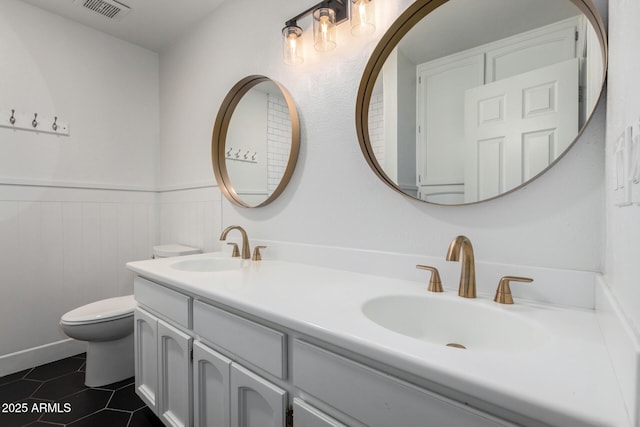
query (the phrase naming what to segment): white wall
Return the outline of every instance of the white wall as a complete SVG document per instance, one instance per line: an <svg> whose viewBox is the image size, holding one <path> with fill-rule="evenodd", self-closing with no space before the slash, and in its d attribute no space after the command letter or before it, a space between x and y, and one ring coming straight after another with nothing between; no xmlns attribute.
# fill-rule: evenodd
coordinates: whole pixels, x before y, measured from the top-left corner
<svg viewBox="0 0 640 427"><path fill-rule="evenodd" d="M497 200L466 207L439 207L418 202L396 194L380 181L368 167L361 153L355 131L355 98L362 73L371 52L386 29L412 1L406 0L377 3L378 29L375 35L362 39L351 38L348 24L338 27L338 49L328 54L315 53L309 42L309 31L305 31L305 63L297 68L282 64L280 31L285 21L313 3L272 0L265 2L239 0L225 3L161 56L161 168L159 178L161 188L175 188L201 185L213 181L210 163L210 143L213 121L224 96L237 81L249 74L264 74L284 84L293 96L301 115L302 145L297 167L289 186L277 201L266 207L255 210L240 209L222 201L222 225L239 224L246 228L251 238L389 251L444 257L449 241L458 234L466 234L472 239L478 260L594 271L602 270L603 249L603 156L605 116L602 104L578 143L550 172L521 190ZM237 32L237 22L242 22L243 33ZM236 34L232 43L226 43L230 34ZM308 28L308 19L299 23Z"/></svg>
<svg viewBox="0 0 640 427"><path fill-rule="evenodd" d="M70 123L70 137L0 128L0 350L0 375L22 367L33 366L67 352L65 338L57 326L60 316L69 310L91 301L132 292L132 276L124 267L125 261L149 258L151 245L157 240L157 217L155 186L159 126L158 55L16 0L1 0L0 9L0 109L38 112L40 117L56 115Z"/></svg>
<svg viewBox="0 0 640 427"><path fill-rule="evenodd" d="M90 186L155 189L155 154L158 143L158 58L156 54L15 0L4 0L0 5L0 56L5 59L0 63L0 109L38 112L40 116L57 116L70 123L71 135L67 138L29 132L12 132L5 129L0 133L3 152L0 158L0 175L5 183L9 180Z"/></svg>
<svg viewBox="0 0 640 427"><path fill-rule="evenodd" d="M609 37L610 47L608 80L607 127L607 143L606 150L607 164L606 231L605 272L606 278L623 309L629 318L637 336L640 337L640 230L640 206L614 207L612 163L614 144L621 133L631 124L637 124L640 119L640 59L638 53L638 43L640 43L640 2L633 0L617 0L609 2ZM640 194L636 188L636 194Z"/></svg>

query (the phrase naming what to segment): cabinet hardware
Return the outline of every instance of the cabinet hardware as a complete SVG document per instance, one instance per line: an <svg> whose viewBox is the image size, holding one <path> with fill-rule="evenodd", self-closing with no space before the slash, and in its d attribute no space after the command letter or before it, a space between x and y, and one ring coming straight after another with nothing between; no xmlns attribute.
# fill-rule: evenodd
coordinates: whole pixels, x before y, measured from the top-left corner
<svg viewBox="0 0 640 427"><path fill-rule="evenodd" d="M286 427L292 427L294 426L293 421L293 410L292 406L289 406L286 410L286 415L285 413L286 421Z"/></svg>

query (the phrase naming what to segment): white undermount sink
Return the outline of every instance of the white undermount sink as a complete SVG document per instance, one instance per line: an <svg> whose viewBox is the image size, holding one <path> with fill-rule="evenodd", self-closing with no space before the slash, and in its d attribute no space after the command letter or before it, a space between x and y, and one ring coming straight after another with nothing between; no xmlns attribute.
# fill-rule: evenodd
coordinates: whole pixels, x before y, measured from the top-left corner
<svg viewBox="0 0 640 427"><path fill-rule="evenodd" d="M239 258L199 258L195 259L190 259L176 262L170 265L171 268L182 271L197 272L214 272L241 269L244 264L243 260Z"/></svg>
<svg viewBox="0 0 640 427"><path fill-rule="evenodd" d="M368 319L385 328L402 335L433 344L474 350L510 352L527 351L543 345L548 340L548 335L542 327L526 318L523 314L510 312L508 307L503 307L491 302L441 295L421 296L398 295L378 297L367 301L362 307L362 312Z"/></svg>

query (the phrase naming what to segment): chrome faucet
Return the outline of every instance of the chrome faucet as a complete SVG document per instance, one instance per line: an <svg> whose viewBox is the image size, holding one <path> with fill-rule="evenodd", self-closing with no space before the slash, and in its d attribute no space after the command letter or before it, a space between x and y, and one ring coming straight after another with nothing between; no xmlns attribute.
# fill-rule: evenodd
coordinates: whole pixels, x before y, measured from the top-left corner
<svg viewBox="0 0 640 427"><path fill-rule="evenodd" d="M227 235L231 230L236 229L240 231L242 238L242 244L241 255L242 259L251 259L250 248L246 231L242 227L235 225L233 225L226 228L221 234L220 239L222 241L226 240Z"/></svg>
<svg viewBox="0 0 640 427"><path fill-rule="evenodd" d="M448 250L446 258L447 261L460 261L460 255L462 252L462 264L459 287L458 295L467 298L476 298L476 290L475 267L473 248L469 239L465 236L456 236L451 243Z"/></svg>

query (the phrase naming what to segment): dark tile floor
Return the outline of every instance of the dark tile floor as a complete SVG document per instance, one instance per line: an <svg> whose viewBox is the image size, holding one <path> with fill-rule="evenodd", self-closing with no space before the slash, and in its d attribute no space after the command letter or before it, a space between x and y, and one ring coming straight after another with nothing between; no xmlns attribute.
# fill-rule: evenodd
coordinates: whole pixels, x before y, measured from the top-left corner
<svg viewBox="0 0 640 427"><path fill-rule="evenodd" d="M35 427L56 426L81 427L85 426L98 427L159 427L164 426L135 393L134 378L97 388L91 388L84 385L85 354L82 354L9 375L0 378L0 427L19 427L26 426Z"/></svg>

